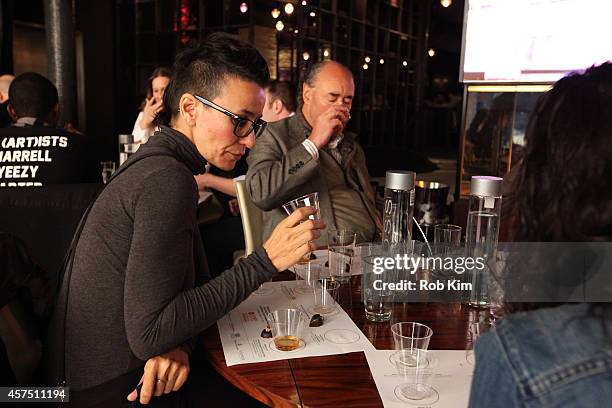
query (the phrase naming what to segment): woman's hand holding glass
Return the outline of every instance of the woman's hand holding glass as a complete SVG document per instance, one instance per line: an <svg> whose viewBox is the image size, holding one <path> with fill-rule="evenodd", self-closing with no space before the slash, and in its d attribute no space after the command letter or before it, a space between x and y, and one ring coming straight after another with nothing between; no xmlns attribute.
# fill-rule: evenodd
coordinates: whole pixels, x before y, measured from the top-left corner
<svg viewBox="0 0 612 408"><path fill-rule="evenodd" d="M318 209L314 207L303 207L297 209L277 226L263 246L268 256L277 270L282 271L292 266L308 253L317 249L315 242L320 236L320 230L325 228L325 223L321 220L305 219L310 216L317 213Z"/></svg>

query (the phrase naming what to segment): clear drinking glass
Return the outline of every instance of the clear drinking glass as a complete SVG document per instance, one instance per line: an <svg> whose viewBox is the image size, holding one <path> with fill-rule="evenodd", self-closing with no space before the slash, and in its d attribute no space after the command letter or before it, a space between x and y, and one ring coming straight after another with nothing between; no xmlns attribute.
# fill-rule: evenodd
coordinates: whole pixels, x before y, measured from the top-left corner
<svg viewBox="0 0 612 408"><path fill-rule="evenodd" d="M307 218L314 220L320 220L320 210L318 194L317 192L314 192L290 201L282 205L283 208L288 215L289 215L299 208L306 207L316 207L316 213L312 214Z"/></svg>
<svg viewBox="0 0 612 408"><path fill-rule="evenodd" d="M356 233L351 230L327 230L328 242L328 258L330 275L341 282L345 282L350 280L352 259L354 254L356 237Z"/></svg>
<svg viewBox="0 0 612 408"><path fill-rule="evenodd" d="M313 308L314 313L323 315L328 314L332 314L337 311L336 301L338 290L341 284L337 281L327 278L325 279L320 279L314 287L314 294L315 304Z"/></svg>
<svg viewBox="0 0 612 408"><path fill-rule="evenodd" d="M318 192L312 193L290 201L282 205L283 208L288 215L292 214L296 209L304 207L316 207L316 212L308 217L308 219L315 220L320 220L320 207L319 205ZM301 257L296 266L305 265L307 268L307 274L310 274L311 263L310 260L310 252ZM303 292L307 291L309 287L299 284L297 290ZM299 280L299 274L295 272L296 280Z"/></svg>
<svg viewBox="0 0 612 408"><path fill-rule="evenodd" d="M434 244L442 244L451 248L456 248L460 246L462 231L461 226L450 224L440 224L434 226Z"/></svg>
<svg viewBox="0 0 612 408"><path fill-rule="evenodd" d="M267 316L268 323L271 330L275 347L280 351L292 351L297 349L303 344L302 333L304 325L304 317L302 312L297 309L283 309L270 312Z"/></svg>
<svg viewBox="0 0 612 408"><path fill-rule="evenodd" d="M355 245L354 254L352 262L351 269L356 273L361 274L363 270L363 259L368 256L382 253L383 247L381 242L363 242Z"/></svg>
<svg viewBox="0 0 612 408"><path fill-rule="evenodd" d="M409 401L416 400L420 401L430 399L437 396L437 391L432 387L435 376L436 360L430 357L428 352L424 350L419 351L415 364L406 364L407 361L413 362L410 350L399 350L393 354L390 358L391 363L395 366L397 372L402 378L404 382L396 387L395 392L396 396L400 399Z"/></svg>
<svg viewBox="0 0 612 408"><path fill-rule="evenodd" d="M399 322L392 325L391 329L393 336L396 350L404 350L407 352L402 355L406 358L402 363L408 366L417 366L419 363L419 359L422 352L427 350L431 337L433 334L433 330L427 326L416 322Z"/></svg>
<svg viewBox="0 0 612 408"><path fill-rule="evenodd" d="M367 320L377 322L382 322L389 321L392 315L394 295L394 291L389 289L385 284L396 281L396 269L386 270L379 262L383 258L383 254L378 254L364 257L363 261L362 288L362 296Z"/></svg>
<svg viewBox="0 0 612 408"><path fill-rule="evenodd" d="M451 224L440 224L434 226L434 242L433 246L434 256L443 258L450 257L454 258L463 255L461 247L461 243L462 227ZM437 276L448 278L452 275L450 270L444 270L443 268L434 270L433 272L439 275Z"/></svg>
<svg viewBox="0 0 612 408"><path fill-rule="evenodd" d="M102 161L104 162L100 162L102 171L102 180L105 185L115 171L116 166L114 161Z"/></svg>
<svg viewBox="0 0 612 408"><path fill-rule="evenodd" d="M474 346L480 335L490 330L491 326L491 323L487 321L479 321L477 322L470 322L468 328L466 347L466 360L470 365L474 365L475 361L474 354Z"/></svg>
<svg viewBox="0 0 612 408"><path fill-rule="evenodd" d="M296 276L297 283L295 287L296 292L304 294L311 294L314 289L316 284L321 278L323 276L327 278L329 277L327 270L323 271L322 265L310 262L307 264L298 264L294 265L293 270Z"/></svg>
<svg viewBox="0 0 612 408"><path fill-rule="evenodd" d="M364 265L364 258L373 255L382 253L382 242L362 242L355 245L354 255L352 261L351 268L352 274L363 275ZM358 286L355 288L358 293L361 293L361 289L363 282L363 277L362 277Z"/></svg>

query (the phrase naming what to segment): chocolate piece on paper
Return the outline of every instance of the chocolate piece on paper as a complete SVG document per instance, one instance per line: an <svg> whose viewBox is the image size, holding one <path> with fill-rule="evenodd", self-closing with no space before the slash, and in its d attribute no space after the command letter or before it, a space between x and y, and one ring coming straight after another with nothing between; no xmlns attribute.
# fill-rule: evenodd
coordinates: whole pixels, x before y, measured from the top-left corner
<svg viewBox="0 0 612 408"><path fill-rule="evenodd" d="M267 327L262 330L261 335L262 338L271 338L273 337L272 332L269 326L269 324Z"/></svg>
<svg viewBox="0 0 612 408"><path fill-rule="evenodd" d="M324 321L323 317L319 314L314 314L311 319L309 325L309 327L318 327L322 326Z"/></svg>

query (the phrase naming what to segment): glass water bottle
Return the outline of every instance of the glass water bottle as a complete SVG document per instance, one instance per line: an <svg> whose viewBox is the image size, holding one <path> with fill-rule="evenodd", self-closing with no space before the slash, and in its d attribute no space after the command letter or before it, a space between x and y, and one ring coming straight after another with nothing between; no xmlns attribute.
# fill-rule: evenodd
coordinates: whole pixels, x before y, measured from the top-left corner
<svg viewBox="0 0 612 408"><path fill-rule="evenodd" d="M414 209L415 189L416 173L408 171L386 171L384 203L383 226L383 234L382 238L383 246L386 250L397 248L405 249L411 241L412 223Z"/></svg>
<svg viewBox="0 0 612 408"><path fill-rule="evenodd" d="M472 258L484 258L484 268L480 269L476 267L467 271L463 281L472 283L468 304L474 307L485 308L490 306L489 287L490 271L486 261L495 259L498 241L502 194L502 178L486 176L473 176L471 180L471 191L466 232L466 256Z"/></svg>

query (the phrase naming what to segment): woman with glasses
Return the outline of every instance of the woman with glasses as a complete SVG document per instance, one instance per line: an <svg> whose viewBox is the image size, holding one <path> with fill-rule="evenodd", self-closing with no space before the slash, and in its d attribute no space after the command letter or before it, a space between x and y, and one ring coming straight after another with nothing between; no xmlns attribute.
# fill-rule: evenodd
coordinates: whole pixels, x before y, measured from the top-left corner
<svg viewBox="0 0 612 408"><path fill-rule="evenodd" d="M279 271L287 269L315 246L309 243L319 237L323 222L301 221L315 210L309 207L287 218L260 249L211 280L196 221L197 187L193 176L204 172L206 163L229 171L255 141L255 134L265 123L260 119L264 101L263 87L269 79L268 65L255 48L230 35L216 32L196 47L183 50L176 58L173 76L164 95L164 108L158 116L160 131L115 173L88 213L73 256L72 267L66 270L53 319L49 359L53 384L64 378L70 388L70 401L73 406L121 407L137 399L142 403L154 402L156 406L178 406L186 394L179 391L190 373L189 356L196 336L240 303L253 291ZM207 381L198 392L214 405L225 398L221 389L208 389L214 383Z"/></svg>

